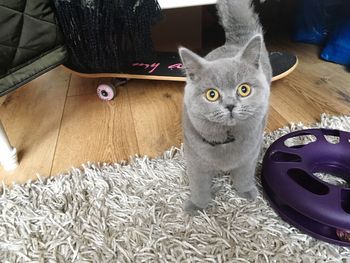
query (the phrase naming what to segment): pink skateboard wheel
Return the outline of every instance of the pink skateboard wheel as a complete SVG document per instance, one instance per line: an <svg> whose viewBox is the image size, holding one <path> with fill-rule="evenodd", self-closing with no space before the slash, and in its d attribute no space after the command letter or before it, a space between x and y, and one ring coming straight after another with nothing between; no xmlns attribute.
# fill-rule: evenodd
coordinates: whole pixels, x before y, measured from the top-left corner
<svg viewBox="0 0 350 263"><path fill-rule="evenodd" d="M115 89L112 85L106 84L100 84L97 89L97 93L100 99L102 100L109 101L113 99L115 97L116 93Z"/></svg>

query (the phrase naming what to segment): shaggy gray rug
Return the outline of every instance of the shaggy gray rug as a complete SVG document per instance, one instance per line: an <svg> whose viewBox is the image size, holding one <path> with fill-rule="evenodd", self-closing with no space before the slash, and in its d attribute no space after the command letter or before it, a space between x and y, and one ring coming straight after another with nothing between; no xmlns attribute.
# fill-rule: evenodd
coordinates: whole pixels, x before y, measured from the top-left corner
<svg viewBox="0 0 350 263"><path fill-rule="evenodd" d="M220 189L210 207L198 216L192 218L183 214L182 203L189 193L187 178L184 174L182 150L173 148L160 157L153 159L134 157L129 164L97 165L89 164L80 169L73 169L70 173L21 185L15 185L10 189L2 187L0 201L0 262L7 262L350 262L350 249L331 245L314 239L300 232L280 219L261 196L254 202L249 202L238 197L231 188L229 177L224 176L216 179L214 184ZM342 116L338 117L322 115L320 123L311 126L335 128L350 131L350 117ZM294 124L265 135L264 149L277 138L291 131L305 128L302 124Z"/></svg>

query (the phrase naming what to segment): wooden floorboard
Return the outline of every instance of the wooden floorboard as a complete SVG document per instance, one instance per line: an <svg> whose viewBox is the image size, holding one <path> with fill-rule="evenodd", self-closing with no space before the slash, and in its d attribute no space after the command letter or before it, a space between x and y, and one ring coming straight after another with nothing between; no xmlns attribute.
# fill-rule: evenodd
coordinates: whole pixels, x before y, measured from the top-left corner
<svg viewBox="0 0 350 263"><path fill-rule="evenodd" d="M134 125L130 109L126 87L119 87L117 97L112 101L106 102L99 99L95 93L68 97L66 102L52 170L52 175L69 169L73 166L79 166L83 163L90 162L115 162L128 159L129 155L139 153Z"/></svg>
<svg viewBox="0 0 350 263"><path fill-rule="evenodd" d="M17 90L8 95L0 108L0 118L4 125L11 143L16 147L19 155L20 166L14 172L7 172L0 168L0 180L6 183L17 182L23 182L29 179L36 179L38 174L45 176L49 175L54 157L55 149L65 102L70 76L71 75L59 67L43 75Z"/></svg>
<svg viewBox="0 0 350 263"><path fill-rule="evenodd" d="M19 168L10 174L0 169L0 179L8 183L13 181L22 182L35 176L36 172L45 175L58 173L87 162L118 162L136 154L152 156L156 156L173 146L180 146L182 138L181 116L184 84L177 82L133 80L118 89L117 97L112 102L105 102L98 99L96 92L98 83L111 81L108 79L86 79L72 75L70 81L70 74L61 67L42 76L7 96L0 108L0 117L6 128L11 141L19 150L21 163ZM311 45L296 43L276 38L269 42L269 50L289 51L298 54L299 64L296 70L287 77L272 84L269 116L267 130L274 130L291 122L311 123L319 120L321 113L338 114L350 114L350 75L343 66L319 60L319 48Z"/></svg>
<svg viewBox="0 0 350 263"><path fill-rule="evenodd" d="M156 81L130 81L127 86L130 103L130 107L132 112L140 154L154 157L173 146L179 147L182 141L182 130L181 123L182 107L183 89L184 83Z"/></svg>
<svg viewBox="0 0 350 263"><path fill-rule="evenodd" d="M290 122L300 122L309 123L318 121L321 113L336 114L350 114L350 75L344 67L340 65L324 61L319 58L320 47L312 45L299 43L295 43L282 39L278 41L276 40L269 42L269 50L275 50L288 51L296 54L299 59L299 64L295 71L287 77L272 84L271 90L270 109L270 117L267 129L272 130L277 128L282 124L284 125ZM275 122L276 118L276 114L280 115L279 120L285 119L285 123Z"/></svg>
<svg viewBox="0 0 350 263"><path fill-rule="evenodd" d="M101 80L98 78L83 78L72 74L72 76L67 96L69 97L74 96L89 95L96 94L97 87Z"/></svg>

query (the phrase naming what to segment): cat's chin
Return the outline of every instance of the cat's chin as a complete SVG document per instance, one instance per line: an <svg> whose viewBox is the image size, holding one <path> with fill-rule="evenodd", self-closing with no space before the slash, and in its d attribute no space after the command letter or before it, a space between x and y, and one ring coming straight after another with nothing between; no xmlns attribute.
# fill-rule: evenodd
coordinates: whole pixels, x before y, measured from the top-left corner
<svg viewBox="0 0 350 263"><path fill-rule="evenodd" d="M235 126L237 123L236 119L230 118L232 119L228 119L225 124L227 126Z"/></svg>

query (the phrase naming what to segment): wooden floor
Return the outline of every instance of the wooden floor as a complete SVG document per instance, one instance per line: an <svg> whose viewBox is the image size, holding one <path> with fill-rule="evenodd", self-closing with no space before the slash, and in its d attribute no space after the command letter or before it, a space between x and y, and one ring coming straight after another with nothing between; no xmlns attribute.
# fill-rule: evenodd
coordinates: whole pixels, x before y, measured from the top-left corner
<svg viewBox="0 0 350 263"><path fill-rule="evenodd" d="M8 133L10 140L19 152L20 167L13 172L6 172L0 168L0 179L7 184L14 182L23 182L29 179L35 179L37 174L43 176L54 175L87 162L119 162L134 154L156 156L172 146L179 146L182 141L181 114L184 83L178 82L146 81L131 81L119 88L117 98L110 102L104 102L98 99L96 93L97 79L84 79L70 74L61 67L58 67L7 96L0 107L0 117ZM318 48L310 45L293 43L283 40L270 41L269 50L293 51L299 56L299 66L291 75L273 84L272 89L270 113L267 129L272 130L292 122L310 123L318 120L321 113L340 114L350 114L350 75L342 66L318 60Z"/></svg>

